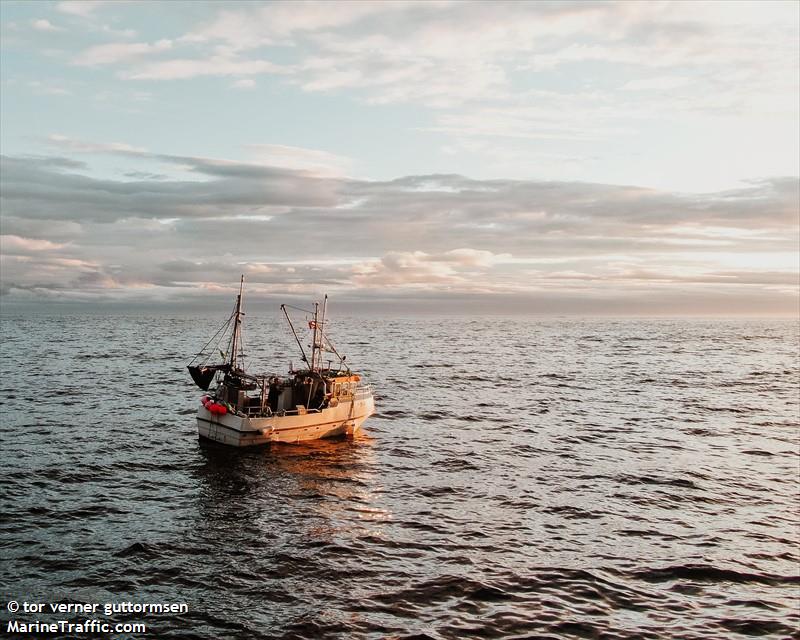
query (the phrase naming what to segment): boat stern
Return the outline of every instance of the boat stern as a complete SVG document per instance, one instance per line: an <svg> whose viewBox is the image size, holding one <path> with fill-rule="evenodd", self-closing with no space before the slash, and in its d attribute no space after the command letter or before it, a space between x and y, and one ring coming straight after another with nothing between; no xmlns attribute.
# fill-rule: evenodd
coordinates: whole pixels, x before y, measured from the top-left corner
<svg viewBox="0 0 800 640"><path fill-rule="evenodd" d="M249 418L230 413L222 415L213 413L204 407L200 407L197 416L197 424L199 437L223 444L240 447L264 444L270 442L269 430L252 424Z"/></svg>

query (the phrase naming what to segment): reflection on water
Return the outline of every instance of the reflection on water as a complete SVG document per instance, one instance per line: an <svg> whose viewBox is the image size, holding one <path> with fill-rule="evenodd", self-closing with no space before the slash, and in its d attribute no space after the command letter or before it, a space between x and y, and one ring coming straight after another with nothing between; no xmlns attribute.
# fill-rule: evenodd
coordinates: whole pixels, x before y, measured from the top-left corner
<svg viewBox="0 0 800 640"><path fill-rule="evenodd" d="M370 320L336 327L342 344L358 345L359 368L377 388L377 414L367 422L365 437L239 451L197 440L194 418L199 394L188 379L182 362L210 330L196 319L45 318L3 321L0 390L0 444L5 453L0 496L0 579L6 598L97 602L125 600L189 603L189 614L151 621L157 638L396 638L529 637L696 638L743 636L789 637L799 625L798 606L797 470L798 466L797 325L791 322L615 321L466 319ZM250 341L264 358L284 343L279 321L250 319Z"/></svg>
<svg viewBox="0 0 800 640"><path fill-rule="evenodd" d="M328 439L299 444L275 443L269 446L250 449L235 449L203 440L198 440L203 462L196 472L200 480L199 511L201 521L196 526L203 527L202 518L214 522L229 519L229 527L251 526L246 516L251 513L256 521L270 525L277 514L288 506L292 508L287 516L308 527L304 536L321 540L379 533L379 528L367 529L358 522L378 522L391 518L387 510L376 506L375 498L382 492L375 471L374 438L363 433L353 438ZM348 513L358 513L358 520L354 522Z"/></svg>

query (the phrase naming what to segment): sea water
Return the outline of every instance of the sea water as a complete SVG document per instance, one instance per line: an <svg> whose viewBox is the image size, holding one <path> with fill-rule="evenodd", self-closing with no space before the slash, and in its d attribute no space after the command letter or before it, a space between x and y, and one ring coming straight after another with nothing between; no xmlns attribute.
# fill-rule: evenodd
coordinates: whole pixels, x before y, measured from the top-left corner
<svg viewBox="0 0 800 640"><path fill-rule="evenodd" d="M566 318L334 318L330 331L352 367L374 385L377 410L357 439L235 450L198 441L194 417L202 392L193 385L184 366L224 318L63 316L3 317L0 383L2 629L11 617L5 602L187 603L186 612L147 618L148 634L118 637L231 638L372 638L559 637L647 638L788 637L798 628L798 463L798 324L787 320L597 320ZM245 344L248 365L256 372L286 373L290 359L299 364L292 337L276 315L247 316ZM115 614L115 620L138 620L137 614Z"/></svg>

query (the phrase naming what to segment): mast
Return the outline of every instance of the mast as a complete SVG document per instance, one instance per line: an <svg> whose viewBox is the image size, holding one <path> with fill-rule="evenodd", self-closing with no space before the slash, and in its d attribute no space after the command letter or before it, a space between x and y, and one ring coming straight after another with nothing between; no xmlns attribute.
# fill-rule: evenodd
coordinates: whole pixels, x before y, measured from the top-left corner
<svg viewBox="0 0 800 640"><path fill-rule="evenodd" d="M315 308L313 326L312 349L312 354L310 367L312 374L315 370L315 364L317 360L318 344L317 339L318 331L319 309L319 302L314 302Z"/></svg>
<svg viewBox="0 0 800 640"><path fill-rule="evenodd" d="M235 370L238 345L240 341L241 315L241 307L243 291L243 282L244 276L241 274L240 285L240 289L237 298L235 314L234 325L231 348L231 358L230 360L231 370Z"/></svg>
<svg viewBox="0 0 800 640"><path fill-rule="evenodd" d="M323 359L323 354L325 347L325 335L324 330L328 295L325 293L322 310L322 314L319 325L319 347L318 364L320 369L322 369Z"/></svg>
<svg viewBox="0 0 800 640"><path fill-rule="evenodd" d="M321 311L319 302L315 302L313 311L284 304L281 307L297 344L310 374L319 373L323 367L323 353L326 349L326 337L324 333L324 329L327 307L327 295L325 295ZM306 314L307 319L311 314L313 319L307 320L309 328L312 332L312 341L309 346L311 350L310 359L308 358L287 309L291 308ZM343 361L343 358L331 347L332 351Z"/></svg>

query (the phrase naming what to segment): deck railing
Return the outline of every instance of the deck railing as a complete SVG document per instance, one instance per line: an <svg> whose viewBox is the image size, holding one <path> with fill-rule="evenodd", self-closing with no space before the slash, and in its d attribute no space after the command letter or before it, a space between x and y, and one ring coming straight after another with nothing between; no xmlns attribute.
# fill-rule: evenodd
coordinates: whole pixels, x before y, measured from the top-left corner
<svg viewBox="0 0 800 640"><path fill-rule="evenodd" d="M267 404L263 408L260 406L248 406L243 409L246 416L251 417L256 415L267 417L274 415L297 415L298 411L295 409L273 412ZM340 399L340 403L348 403L351 399L355 400L360 399L373 394L373 390L372 385L367 384L357 386L351 396L346 396ZM319 409L306 408L306 413L319 413Z"/></svg>

